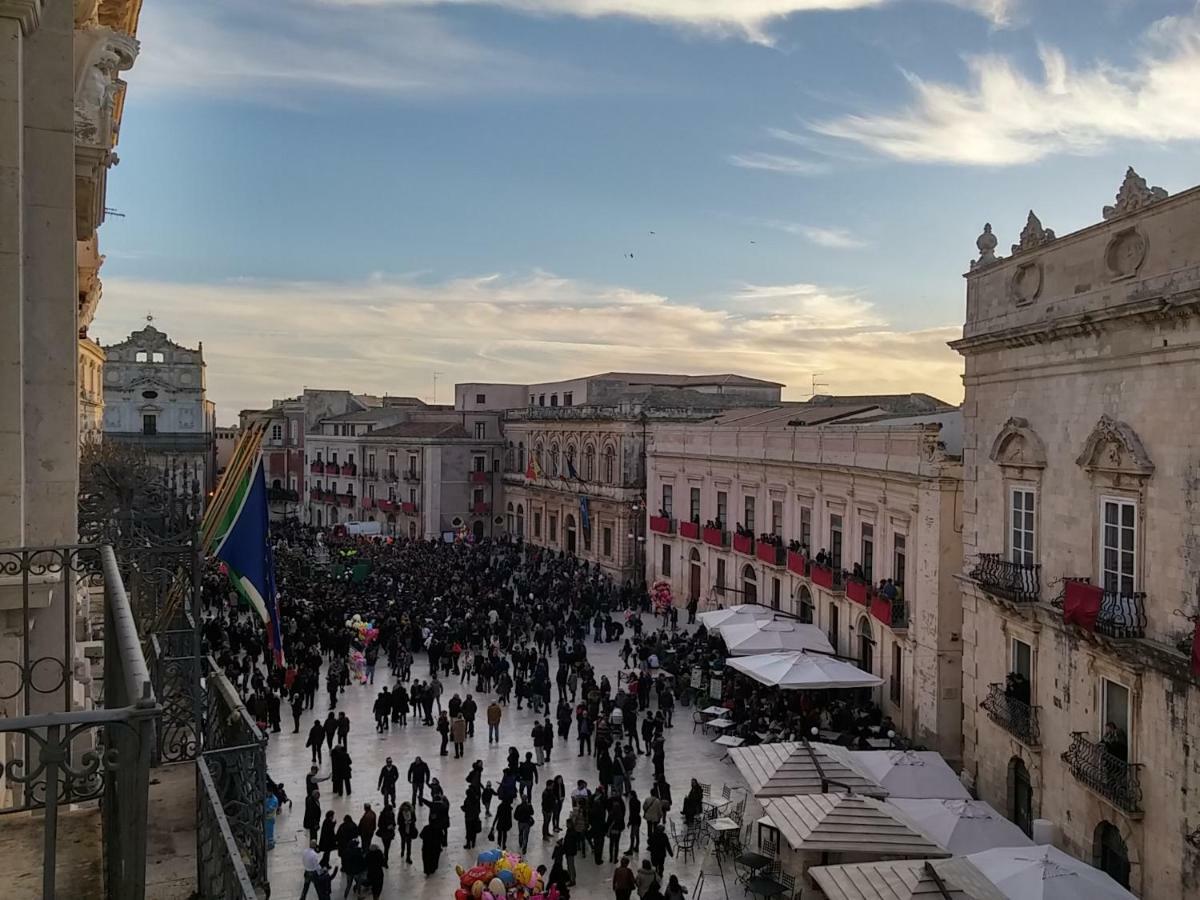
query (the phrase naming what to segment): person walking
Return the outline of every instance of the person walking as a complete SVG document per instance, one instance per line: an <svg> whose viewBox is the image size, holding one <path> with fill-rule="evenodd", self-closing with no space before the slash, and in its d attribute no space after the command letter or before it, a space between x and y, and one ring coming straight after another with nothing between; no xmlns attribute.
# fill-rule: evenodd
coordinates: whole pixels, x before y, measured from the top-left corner
<svg viewBox="0 0 1200 900"><path fill-rule="evenodd" d="M488 727L488 740L489 744L500 742L500 726L502 715L502 708L496 700L493 700L486 709L486 716Z"/></svg>
<svg viewBox="0 0 1200 900"><path fill-rule="evenodd" d="M335 736L336 736L338 725L337 719L334 713L330 710L323 724L323 728L327 744L327 748L332 750Z"/></svg>
<svg viewBox="0 0 1200 900"><path fill-rule="evenodd" d="M585 753L585 748L588 755L592 754L592 722L586 710L582 706L576 715L577 727L577 734L579 749L578 756L582 757Z"/></svg>
<svg viewBox="0 0 1200 900"><path fill-rule="evenodd" d="M443 848L441 830L430 821L420 832L422 861L424 873L428 878L436 873Z"/></svg>
<svg viewBox="0 0 1200 900"><path fill-rule="evenodd" d="M345 745L340 744L330 751L331 761L331 769L333 785L333 791L336 796L351 795L352 760Z"/></svg>
<svg viewBox="0 0 1200 900"><path fill-rule="evenodd" d="M475 735L475 722L478 711L478 704L469 693L463 702L461 712L466 724L466 736L473 738Z"/></svg>
<svg viewBox="0 0 1200 900"><path fill-rule="evenodd" d="M311 762L318 765L323 763L323 748L325 740L325 730L319 720L316 720L309 732L305 746L311 749Z"/></svg>
<svg viewBox="0 0 1200 900"><path fill-rule="evenodd" d="M344 711L339 713L336 725L336 731L338 743L341 747L346 747L351 724Z"/></svg>
<svg viewBox="0 0 1200 900"><path fill-rule="evenodd" d="M643 898L647 897L658 882L658 878L649 859L643 859L640 867L635 876L636 884L636 888L639 898Z"/></svg>
<svg viewBox="0 0 1200 900"><path fill-rule="evenodd" d="M664 817L664 810L656 789L652 789L650 795L643 803L642 812L646 827L648 846L650 838Z"/></svg>
<svg viewBox="0 0 1200 900"><path fill-rule="evenodd" d="M439 756L448 756L448 745L450 734L450 722L447 713L444 711L439 712L436 728L441 740Z"/></svg>
<svg viewBox="0 0 1200 900"><path fill-rule="evenodd" d="M630 861L628 857L623 857L613 874L612 881L612 887L614 892L615 900L631 900L632 895L637 886L637 879L629 865Z"/></svg>
<svg viewBox="0 0 1200 900"><path fill-rule="evenodd" d="M429 766L418 755L410 765L407 774L408 783L412 786L412 799L411 804L415 809L424 798L424 790L430 776Z"/></svg>
<svg viewBox="0 0 1200 900"><path fill-rule="evenodd" d="M299 900L305 900L310 888L315 882L320 869L319 855L317 851L318 845L317 840L310 840L308 846L301 852L301 859L303 871L303 888Z"/></svg>
<svg viewBox="0 0 1200 900"><path fill-rule="evenodd" d="M534 808L528 798L523 798L514 811L514 818L517 824L518 832L518 844L522 855L528 855L529 838L535 819Z"/></svg>
<svg viewBox="0 0 1200 900"><path fill-rule="evenodd" d="M374 702L372 708L376 724L376 730L378 734L389 730L389 722L392 704L388 687L384 686Z"/></svg>
<svg viewBox="0 0 1200 900"><path fill-rule="evenodd" d="M382 893L384 880L384 871L386 864L384 852L377 846L371 846L366 853L365 866L365 881L370 890L373 900L379 900Z"/></svg>
<svg viewBox="0 0 1200 900"><path fill-rule="evenodd" d="M636 791L630 790L627 800L628 808L627 822L630 836L629 848L625 852L627 856L635 856L640 849L641 804Z"/></svg>
<svg viewBox="0 0 1200 900"><path fill-rule="evenodd" d="M481 789L475 782L468 785L464 800L461 806L464 817L464 826L466 837L465 849L473 849L476 845L477 835L482 831L481 806Z"/></svg>
<svg viewBox="0 0 1200 900"><path fill-rule="evenodd" d="M363 807L364 811L359 821L359 832L363 848L369 848L376 832L377 824L377 817L370 804L366 803Z"/></svg>
<svg viewBox="0 0 1200 900"><path fill-rule="evenodd" d="M458 759L464 757L464 745L467 734L467 723L461 712L450 722L450 733L451 739L454 745L454 758Z"/></svg>
<svg viewBox="0 0 1200 900"><path fill-rule="evenodd" d="M390 802L393 806L396 801L396 786L399 776L398 768L394 764L392 759L389 755L380 771L377 783L377 788L382 794L385 803Z"/></svg>
<svg viewBox="0 0 1200 900"><path fill-rule="evenodd" d="M647 847L653 866L660 880L662 879L666 856L673 856L673 850L665 830L661 824L655 827L648 837Z"/></svg>
<svg viewBox="0 0 1200 900"><path fill-rule="evenodd" d="M539 767L545 764L545 758L543 744L543 727L540 721L535 720L534 724L531 731L531 738L536 754L536 762Z"/></svg>
<svg viewBox="0 0 1200 900"><path fill-rule="evenodd" d="M500 849L507 849L507 836L512 827L513 817L513 807L511 799L503 799L498 806L492 825L492 831L495 835L496 842Z"/></svg>
<svg viewBox="0 0 1200 900"><path fill-rule="evenodd" d="M564 780L562 775L557 775L553 780L555 795L555 803L553 811L553 829L556 833L562 830L561 823L561 818L562 810L566 801L567 793Z"/></svg>
<svg viewBox="0 0 1200 900"><path fill-rule="evenodd" d="M313 789L305 799L305 807L302 825L309 835L310 840L315 840L318 836L318 829L321 823L322 813L319 797L319 791Z"/></svg>
<svg viewBox="0 0 1200 900"><path fill-rule="evenodd" d="M621 836L626 824L626 810L624 801L619 793L614 795L609 802L608 823L609 864L617 863L620 853Z"/></svg>
<svg viewBox="0 0 1200 900"><path fill-rule="evenodd" d="M539 781L538 771L531 752L527 752L524 760L518 765L518 780L521 797L527 800L531 799L533 786Z"/></svg>
<svg viewBox="0 0 1200 900"><path fill-rule="evenodd" d="M384 861L384 867L388 866L390 855L390 846L396 835L396 819L394 805L385 799L383 807L379 814L376 834L382 844Z"/></svg>
<svg viewBox="0 0 1200 900"><path fill-rule="evenodd" d="M325 817L321 824L318 848L322 855L321 865L328 867L331 854L338 849L337 836L338 823L334 812L330 810L325 813Z"/></svg>
<svg viewBox="0 0 1200 900"><path fill-rule="evenodd" d="M304 710L304 696L298 691L293 691L290 700L290 706L292 714L294 727L293 734L299 733L300 727L300 720Z"/></svg>
<svg viewBox="0 0 1200 900"><path fill-rule="evenodd" d="M400 840L400 852L406 864L412 864L412 847L414 839L418 836L417 821L413 804L404 801L397 810L397 833Z"/></svg>

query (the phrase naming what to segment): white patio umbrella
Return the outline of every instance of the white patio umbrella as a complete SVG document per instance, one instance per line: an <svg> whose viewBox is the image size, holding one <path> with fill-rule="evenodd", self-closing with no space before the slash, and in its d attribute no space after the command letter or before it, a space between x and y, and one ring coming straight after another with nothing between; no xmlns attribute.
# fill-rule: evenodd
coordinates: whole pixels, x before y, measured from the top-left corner
<svg viewBox="0 0 1200 900"><path fill-rule="evenodd" d="M972 799L959 777L937 751L911 751L892 749L873 751L858 751L835 747L835 752L841 754L844 762L883 786L891 797L915 799Z"/></svg>
<svg viewBox="0 0 1200 900"><path fill-rule="evenodd" d="M910 799L892 798L891 803L913 824L937 843L955 855L965 855L999 847L1033 847L1033 842L1014 823L1004 817L984 801L956 799Z"/></svg>
<svg viewBox="0 0 1200 900"><path fill-rule="evenodd" d="M764 684L786 690L809 690L871 687L881 685L881 679L851 664L833 657L796 651L726 658L727 666Z"/></svg>
<svg viewBox="0 0 1200 900"><path fill-rule="evenodd" d="M1049 845L1030 847L998 848L971 854L966 858L1010 900L1135 900L1135 895L1123 888L1107 874Z"/></svg>
<svg viewBox="0 0 1200 900"><path fill-rule="evenodd" d="M755 621L747 623L736 623L723 625L718 629L731 655L737 656L807 650L830 654L835 652L825 632L815 625L780 621Z"/></svg>
<svg viewBox="0 0 1200 900"><path fill-rule="evenodd" d="M772 608L757 604L739 604L727 608L723 608L700 613L697 616L698 621L710 630L725 624L732 624L736 622L747 623L755 621L770 621L774 619L775 612Z"/></svg>

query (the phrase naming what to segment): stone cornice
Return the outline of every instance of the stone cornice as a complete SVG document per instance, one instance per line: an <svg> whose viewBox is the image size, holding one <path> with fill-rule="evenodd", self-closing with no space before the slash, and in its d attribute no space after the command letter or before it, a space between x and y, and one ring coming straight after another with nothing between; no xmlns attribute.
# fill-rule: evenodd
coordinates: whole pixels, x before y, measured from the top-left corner
<svg viewBox="0 0 1200 900"><path fill-rule="evenodd" d="M31 35L39 26L43 4L43 0L0 0L0 18L15 18L20 22L23 34L27 36Z"/></svg>
<svg viewBox="0 0 1200 900"><path fill-rule="evenodd" d="M1038 345L1080 336L1095 336L1108 332L1120 321L1132 318L1145 322L1152 322L1200 315L1200 290L1190 290L1173 296L1142 299L1097 311L1085 311L1048 322L1040 321L948 342L949 347L964 355L985 350Z"/></svg>

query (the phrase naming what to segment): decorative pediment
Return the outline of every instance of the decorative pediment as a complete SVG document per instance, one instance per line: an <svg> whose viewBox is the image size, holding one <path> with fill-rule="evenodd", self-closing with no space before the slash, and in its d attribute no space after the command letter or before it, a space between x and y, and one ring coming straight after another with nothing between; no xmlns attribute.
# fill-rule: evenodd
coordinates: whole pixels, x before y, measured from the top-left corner
<svg viewBox="0 0 1200 900"><path fill-rule="evenodd" d="M976 240L976 245L980 255L977 260L972 260L970 264L971 269L989 265L997 261L995 250L998 244L998 240L993 233L991 223L985 223L983 230Z"/></svg>
<svg viewBox="0 0 1200 900"><path fill-rule="evenodd" d="M1025 418L1011 417L1007 421L994 441L990 453L991 460L1001 466L1020 468L1044 468L1046 464L1046 452L1044 444Z"/></svg>
<svg viewBox="0 0 1200 900"><path fill-rule="evenodd" d="M1091 433L1081 454L1077 459L1077 464L1093 473L1108 473L1128 475L1145 478L1153 474L1154 466L1136 432L1128 424L1103 415Z"/></svg>
<svg viewBox="0 0 1200 900"><path fill-rule="evenodd" d="M1018 253L1039 247L1054 240L1056 236L1052 229L1044 228L1038 217L1030 210L1027 218L1027 222L1021 233L1019 243L1012 245L1012 253Z"/></svg>
<svg viewBox="0 0 1200 900"><path fill-rule="evenodd" d="M1138 210L1168 197L1167 190L1157 186L1152 187L1130 166L1117 194L1115 205L1103 207L1103 216L1105 220Z"/></svg>

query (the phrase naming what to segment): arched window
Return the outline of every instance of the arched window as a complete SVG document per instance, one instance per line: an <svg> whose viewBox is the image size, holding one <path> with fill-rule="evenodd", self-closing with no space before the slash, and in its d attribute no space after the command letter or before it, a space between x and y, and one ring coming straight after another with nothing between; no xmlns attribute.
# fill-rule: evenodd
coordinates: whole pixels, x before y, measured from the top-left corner
<svg viewBox="0 0 1200 900"><path fill-rule="evenodd" d="M518 471L524 473L527 467L526 462L526 451L523 442L518 442L517 457Z"/></svg>
<svg viewBox="0 0 1200 900"><path fill-rule="evenodd" d="M523 537L524 533L524 511L523 504L518 504L516 508L516 534Z"/></svg>
<svg viewBox="0 0 1200 900"><path fill-rule="evenodd" d="M506 513L506 524L508 533L510 534L514 533L515 525L514 503L508 501Z"/></svg>
<svg viewBox="0 0 1200 900"><path fill-rule="evenodd" d="M1106 873L1123 887L1130 888L1130 863L1126 844L1118 828L1109 821L1101 821L1095 829L1093 841L1093 865Z"/></svg>
<svg viewBox="0 0 1200 900"><path fill-rule="evenodd" d="M1010 759L1008 766L1008 816L1027 835L1032 836L1033 808L1033 792L1031 779L1027 767L1021 758L1015 756Z"/></svg>
<svg viewBox="0 0 1200 900"><path fill-rule="evenodd" d="M578 478L578 470L576 464L576 449L574 445L568 444L566 451L566 455L565 474L569 477L574 478Z"/></svg>
<svg viewBox="0 0 1200 900"><path fill-rule="evenodd" d="M417 528L415 522L409 522L409 536L411 540L415 540L417 536Z"/></svg>
<svg viewBox="0 0 1200 900"><path fill-rule="evenodd" d="M797 613L802 623L810 624L814 624L814 607L811 594L807 586L801 585L796 594L797 606Z"/></svg>
<svg viewBox="0 0 1200 900"><path fill-rule="evenodd" d="M859 619L857 630L859 643L859 656L858 663L860 668L864 671L871 673L874 667L874 650L875 644L869 619L865 615Z"/></svg>
<svg viewBox="0 0 1200 900"><path fill-rule="evenodd" d="M605 447L603 459L603 479L604 483L611 484L615 483L616 477L616 459L614 447Z"/></svg>
<svg viewBox="0 0 1200 900"><path fill-rule="evenodd" d="M756 574L753 566L747 564L742 569L743 594L740 602L745 603L757 603L757 593Z"/></svg>
<svg viewBox="0 0 1200 900"><path fill-rule="evenodd" d="M505 470L510 472L514 471L515 463L515 450L513 442L509 441L507 444L505 456Z"/></svg>
<svg viewBox="0 0 1200 900"><path fill-rule="evenodd" d="M555 477L560 476L560 452L558 442L552 442L550 449L550 474Z"/></svg>
<svg viewBox="0 0 1200 900"><path fill-rule="evenodd" d="M545 473L545 461L542 442L538 442L534 449L534 460L543 473Z"/></svg>
<svg viewBox="0 0 1200 900"><path fill-rule="evenodd" d="M577 544L576 521L574 516L568 513L564 519L564 534L566 551L573 556L577 551Z"/></svg>
<svg viewBox="0 0 1200 900"><path fill-rule="evenodd" d="M583 480L590 482L594 480L595 476L595 447L590 444L585 446L583 461L583 470L582 474Z"/></svg>

